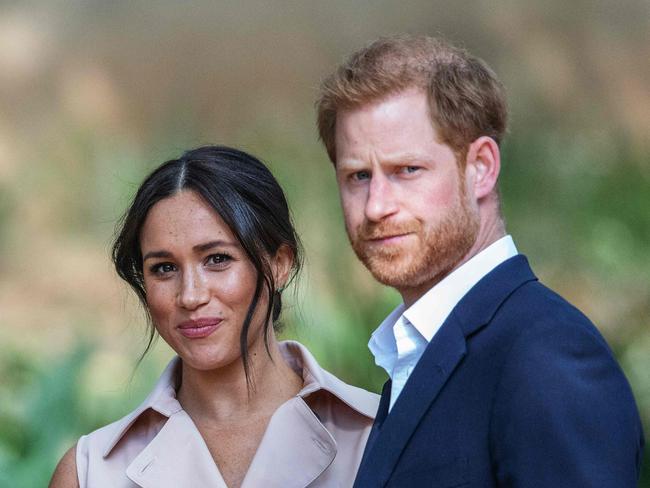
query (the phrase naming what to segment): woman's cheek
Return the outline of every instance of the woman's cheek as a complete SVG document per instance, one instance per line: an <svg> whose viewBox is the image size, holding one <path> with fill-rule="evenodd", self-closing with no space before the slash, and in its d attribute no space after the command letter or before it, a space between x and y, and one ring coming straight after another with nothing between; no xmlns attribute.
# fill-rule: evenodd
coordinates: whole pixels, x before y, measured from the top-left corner
<svg viewBox="0 0 650 488"><path fill-rule="evenodd" d="M219 296L220 300L233 305L233 307L245 305L246 309L250 303L254 294L256 285L256 271L251 263L238 262L236 266L233 266L227 273L220 273L211 277L211 289Z"/></svg>
<svg viewBox="0 0 650 488"><path fill-rule="evenodd" d="M159 284L153 284L147 287L147 305L154 325L159 332L163 332L160 328L164 329L164 325L172 318L174 300L173 293L166 287Z"/></svg>

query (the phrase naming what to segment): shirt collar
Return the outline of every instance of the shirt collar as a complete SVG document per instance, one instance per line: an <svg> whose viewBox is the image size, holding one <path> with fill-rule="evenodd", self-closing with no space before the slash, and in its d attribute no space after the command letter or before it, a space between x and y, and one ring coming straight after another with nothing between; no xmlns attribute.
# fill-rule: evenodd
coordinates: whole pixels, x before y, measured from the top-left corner
<svg viewBox="0 0 650 488"><path fill-rule="evenodd" d="M301 344L295 341L281 341L279 345L281 353L292 369L303 378L303 386L297 396L304 398L320 390L326 391L354 410L370 419L374 419L377 409L377 396L362 389L347 384L319 366L312 354ZM180 382L181 361L180 357L175 357L168 364L149 396L131 413L116 423L115 433L107 444L103 454L105 458L135 423L140 416L150 409L168 417L182 410L182 407L176 398L176 390Z"/></svg>
<svg viewBox="0 0 650 488"><path fill-rule="evenodd" d="M469 290L494 268L518 253L511 236L507 235L493 243L456 269L433 287L404 312L404 316L422 335L429 342L446 319L456 305Z"/></svg>
<svg viewBox="0 0 650 488"><path fill-rule="evenodd" d="M507 235L501 238L474 256L447 276L427 292L410 307L406 309L403 303L397 306L372 334L368 346L375 359L376 364L390 372L397 356L397 349L392 329L397 321L403 315L429 343L444 321L463 296L482 278L497 266L518 253L511 236Z"/></svg>
<svg viewBox="0 0 650 488"><path fill-rule="evenodd" d="M392 373L393 366L397 358L398 353L393 331L393 327L403 314L405 308L403 303L395 308L384 320L380 325L373 333L369 341L368 346L375 359L376 365L382 367L390 376Z"/></svg>

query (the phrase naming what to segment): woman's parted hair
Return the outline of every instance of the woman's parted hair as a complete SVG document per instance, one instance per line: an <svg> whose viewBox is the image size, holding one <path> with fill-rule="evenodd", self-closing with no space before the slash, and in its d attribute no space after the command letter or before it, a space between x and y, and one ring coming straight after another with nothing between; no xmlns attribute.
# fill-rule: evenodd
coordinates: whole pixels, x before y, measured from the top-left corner
<svg viewBox="0 0 650 488"><path fill-rule="evenodd" d="M318 131L331 161L336 165L336 152L335 137L337 113L341 110L354 109L409 88L418 88L426 91L433 123L443 142L447 144L460 156L459 163L463 164L468 145L480 136L490 136L499 144L507 128L507 108L503 87L492 70L481 60L439 38L401 35L381 38L352 54L328 77L322 82L319 96L316 102Z"/></svg>
<svg viewBox="0 0 650 488"><path fill-rule="evenodd" d="M149 211L157 202L183 191L194 191L217 213L230 229L244 250L257 272L256 288L244 321L240 337L241 354L247 380L250 384L247 340L252 318L264 291L269 298L264 320L264 340L268 351L267 330L271 320L276 328L281 311L281 291L277 289L270 264L270 258L276 255L281 246L288 246L293 256L293 266L290 280L294 278L301 266L302 255L300 243L292 222L287 202L281 187L268 169L260 160L242 151L224 146L205 146L185 152L180 158L165 162L151 173L140 186L130 206L118 224L117 235L112 248L112 258L118 275L130 285L138 296L149 316L144 285L142 256L140 244L140 234ZM149 351L155 337L155 328L150 323L148 343L140 359Z"/></svg>

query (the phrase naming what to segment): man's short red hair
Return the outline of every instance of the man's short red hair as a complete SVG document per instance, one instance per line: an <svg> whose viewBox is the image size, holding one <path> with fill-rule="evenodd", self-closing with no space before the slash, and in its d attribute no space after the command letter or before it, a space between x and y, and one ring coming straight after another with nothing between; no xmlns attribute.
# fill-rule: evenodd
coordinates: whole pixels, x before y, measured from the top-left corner
<svg viewBox="0 0 650 488"><path fill-rule="evenodd" d="M459 156L459 164L463 164L468 145L480 136L490 136L499 144L506 130L507 120L507 109L503 87L492 70L481 60L439 38L423 36L393 36L379 39L354 53L329 76L322 82L318 99L316 103L319 135L325 146L331 161L336 165L336 147L335 140L337 111L356 108L410 88L421 88L427 95L433 124L443 143L448 144Z"/></svg>

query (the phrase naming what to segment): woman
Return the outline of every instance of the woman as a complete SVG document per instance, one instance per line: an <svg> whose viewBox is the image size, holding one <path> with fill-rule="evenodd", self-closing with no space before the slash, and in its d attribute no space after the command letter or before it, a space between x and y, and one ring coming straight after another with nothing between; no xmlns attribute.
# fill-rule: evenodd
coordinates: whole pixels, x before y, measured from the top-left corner
<svg viewBox="0 0 650 488"><path fill-rule="evenodd" d="M179 356L172 360L147 399L131 414L82 438L62 459L52 479L51 487L288 487L351 486L378 406L378 396L346 384L320 368L308 351L297 342L278 342L273 331L281 310L281 292L300 267L299 246L282 190L267 168L255 158L233 148L208 146L192 150L156 169L142 184L124 218L112 252L118 274L137 292L153 323L149 344L157 331Z"/></svg>

